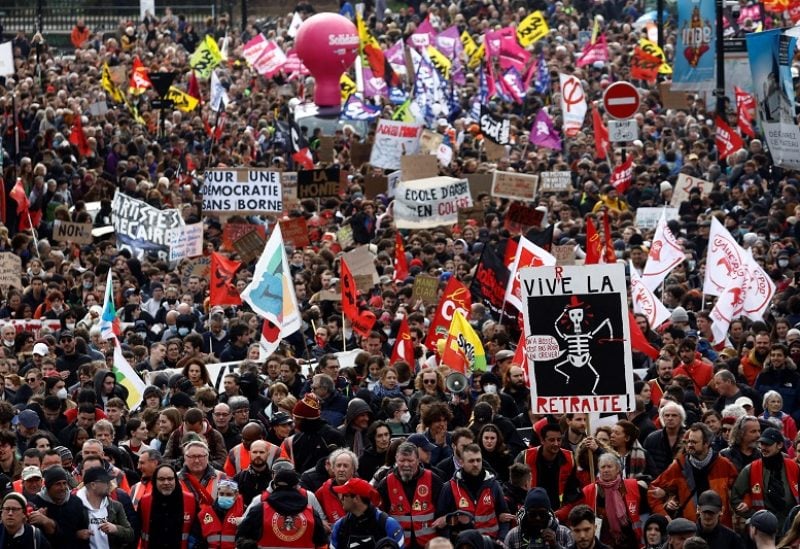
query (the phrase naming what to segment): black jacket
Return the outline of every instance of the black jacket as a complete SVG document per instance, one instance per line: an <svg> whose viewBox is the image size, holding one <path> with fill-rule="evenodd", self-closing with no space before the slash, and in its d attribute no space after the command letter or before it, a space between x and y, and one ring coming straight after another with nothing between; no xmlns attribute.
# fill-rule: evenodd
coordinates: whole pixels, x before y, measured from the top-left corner
<svg viewBox="0 0 800 549"><path fill-rule="evenodd" d="M79 530L88 529L89 525L88 517L81 501L76 497L70 496L60 505L54 503L44 488L34 499L32 503L36 509L46 509L47 517L55 521L57 530L47 538L53 546L57 546L61 549L89 549L90 545L88 540L79 540L76 535Z"/></svg>
<svg viewBox="0 0 800 549"><path fill-rule="evenodd" d="M296 471L304 471L315 466L321 457L327 457L334 448L345 447L345 440L341 433L320 419L315 420L303 419L298 426L300 431L287 439L286 444L291 444L291 454L294 460Z"/></svg>
<svg viewBox="0 0 800 549"><path fill-rule="evenodd" d="M279 514L285 516L294 516L304 511L308 505L308 499L293 488L275 490L268 497L266 503ZM242 539L252 540L257 542L261 539L263 528L263 504L250 507L244 517L237 530L236 537L237 542ZM317 547L328 544L328 535L325 531L323 521L315 511L314 513L313 536L313 544ZM272 546L280 546L284 543L276 539Z"/></svg>
<svg viewBox="0 0 800 549"><path fill-rule="evenodd" d="M697 525L697 535L706 541L711 549L744 549L744 544L741 537L732 530L720 524L718 524L715 528L708 532L704 532L698 520Z"/></svg>

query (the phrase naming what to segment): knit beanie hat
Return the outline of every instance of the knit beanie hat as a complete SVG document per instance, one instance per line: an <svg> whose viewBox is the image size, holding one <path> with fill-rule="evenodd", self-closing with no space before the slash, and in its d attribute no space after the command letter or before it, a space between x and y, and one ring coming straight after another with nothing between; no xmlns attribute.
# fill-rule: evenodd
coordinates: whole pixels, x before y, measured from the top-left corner
<svg viewBox="0 0 800 549"><path fill-rule="evenodd" d="M529 491L525 500L524 507L526 511L536 508L540 508L552 510L549 497L545 489L540 487L538 487Z"/></svg>
<svg viewBox="0 0 800 549"><path fill-rule="evenodd" d="M295 417L305 419L320 419L320 403L318 397L312 393L307 393L302 400L298 401L294 407L292 412Z"/></svg>

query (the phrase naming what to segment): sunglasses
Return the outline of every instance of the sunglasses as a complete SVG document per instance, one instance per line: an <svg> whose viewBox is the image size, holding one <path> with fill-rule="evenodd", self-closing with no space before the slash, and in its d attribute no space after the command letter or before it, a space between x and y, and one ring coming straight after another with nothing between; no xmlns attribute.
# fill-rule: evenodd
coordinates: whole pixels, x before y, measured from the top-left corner
<svg viewBox="0 0 800 549"><path fill-rule="evenodd" d="M437 384L437 380L423 380L423 384L428 385L433 385Z"/></svg>

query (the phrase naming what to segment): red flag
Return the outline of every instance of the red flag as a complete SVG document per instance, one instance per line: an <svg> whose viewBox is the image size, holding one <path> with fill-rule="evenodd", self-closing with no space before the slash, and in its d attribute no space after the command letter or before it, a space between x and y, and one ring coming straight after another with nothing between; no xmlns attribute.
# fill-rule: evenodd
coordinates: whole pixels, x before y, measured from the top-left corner
<svg viewBox="0 0 800 549"><path fill-rule="evenodd" d="M426 338L426 347L435 351L438 340L447 336L455 309L460 309L465 318L467 318L472 304L471 295L467 287L460 282L455 277L451 277L448 282L442 295L439 301L434 319L429 328Z"/></svg>
<svg viewBox="0 0 800 549"><path fill-rule="evenodd" d="M752 138L756 137L753 125L754 113L756 106L755 98L751 95L738 87L734 87L736 101L738 121L737 122L738 127L742 133Z"/></svg>
<svg viewBox="0 0 800 549"><path fill-rule="evenodd" d="M604 124L601 116L597 108L593 108L593 126L595 141L595 148L596 156L601 159L607 158L607 151L610 143L608 129Z"/></svg>
<svg viewBox="0 0 800 549"><path fill-rule="evenodd" d="M586 255L584 263L587 265L600 264L602 246L600 240L600 236L591 218L587 216L586 223Z"/></svg>
<svg viewBox="0 0 800 549"><path fill-rule="evenodd" d="M394 281L404 281L409 275L409 269L404 247L403 239L399 232L395 234L395 247L394 270Z"/></svg>
<svg viewBox="0 0 800 549"><path fill-rule="evenodd" d="M603 216L604 244L604 259L606 264L612 264L616 262L616 255L611 235L610 222L608 213L606 212Z"/></svg>
<svg viewBox="0 0 800 549"><path fill-rule="evenodd" d="M632 311L629 310L629 319L631 339L631 348L636 351L641 352L645 354L654 360L658 358L659 353L657 349L652 346L646 338L637 323Z"/></svg>
<svg viewBox="0 0 800 549"><path fill-rule="evenodd" d="M142 93L147 89L152 87L152 84L149 78L149 72L137 55L134 59L129 85L130 92L136 94Z"/></svg>
<svg viewBox="0 0 800 549"><path fill-rule="evenodd" d="M77 147L80 156L87 157L93 152L89 144L82 126L82 122L80 113L75 113L72 128L69 137L69 142Z"/></svg>
<svg viewBox="0 0 800 549"><path fill-rule="evenodd" d="M528 370L528 363L525 354L525 337L524 332L521 332L518 344L512 361L512 365L517 365L522 368L526 387L530 388L530 373Z"/></svg>
<svg viewBox="0 0 800 549"><path fill-rule="evenodd" d="M715 119L716 130L715 139L718 152L718 160L723 160L731 154L744 146L743 139L720 117L718 115Z"/></svg>
<svg viewBox="0 0 800 549"><path fill-rule="evenodd" d="M29 220L29 214L30 202L24 188L22 179L18 177L15 185L9 194L17 203L17 213L19 217L18 230L27 230L31 228L31 224Z"/></svg>
<svg viewBox="0 0 800 549"><path fill-rule="evenodd" d="M414 349L407 317L403 317L400 326L392 352L390 362L393 364L399 361L403 361L413 366L414 362Z"/></svg>
<svg viewBox="0 0 800 549"><path fill-rule="evenodd" d="M616 190L620 194L624 194L631 185L633 177L633 159L629 158L626 162L615 167L611 175L610 183Z"/></svg>
<svg viewBox="0 0 800 549"><path fill-rule="evenodd" d="M659 58L646 52L641 46L636 46L634 53L630 61L631 64L630 69L631 78L640 80L644 80L650 83L655 83L657 79L659 68L662 62Z"/></svg>
<svg viewBox="0 0 800 549"><path fill-rule="evenodd" d="M292 159L305 170L314 170L314 163L312 155L310 150L307 146L292 154Z"/></svg>
<svg viewBox="0 0 800 549"><path fill-rule="evenodd" d="M241 298L236 288L234 279L236 271L241 267L241 262L230 259L216 252L212 252L211 257L211 271L210 306L222 306L231 305L238 306L242 304Z"/></svg>
<svg viewBox="0 0 800 549"><path fill-rule="evenodd" d="M194 98L198 100L202 105L202 95L201 95L199 83L194 70L193 69L189 78L187 93Z"/></svg>
<svg viewBox="0 0 800 549"><path fill-rule="evenodd" d="M343 258L340 265L341 277L342 308L344 316L352 320L358 317L358 304L357 289L355 280L349 267Z"/></svg>

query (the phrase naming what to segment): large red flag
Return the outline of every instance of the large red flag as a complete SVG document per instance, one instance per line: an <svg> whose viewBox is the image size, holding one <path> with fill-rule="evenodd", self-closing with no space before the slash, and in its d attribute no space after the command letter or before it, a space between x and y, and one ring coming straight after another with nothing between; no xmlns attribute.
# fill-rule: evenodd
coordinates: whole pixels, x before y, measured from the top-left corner
<svg viewBox="0 0 800 549"><path fill-rule="evenodd" d="M466 318L468 315L472 304L470 292L468 288L454 277L451 277L448 282L438 304L436 313L426 336L426 348L436 351L436 347L437 341L441 338L447 337L454 311L458 308Z"/></svg>
<svg viewBox="0 0 800 549"><path fill-rule="evenodd" d="M194 70L193 69L189 78L187 93L191 96L196 99L202 104L202 95L201 95L199 83Z"/></svg>
<svg viewBox="0 0 800 549"><path fill-rule="evenodd" d="M631 184L633 179L633 159L631 156L626 162L615 167L612 172L610 180L610 184L614 187L619 194L623 194L627 191Z"/></svg>
<svg viewBox="0 0 800 549"><path fill-rule="evenodd" d="M716 128L715 140L718 153L718 160L723 160L736 151L744 147L744 143L742 139L721 117L717 116L715 120Z"/></svg>
<svg viewBox="0 0 800 549"><path fill-rule="evenodd" d="M84 157L88 156L93 152L89 144L82 126L82 121L80 113L75 113L73 123L69 137L69 142L74 145L75 145L80 155Z"/></svg>
<svg viewBox="0 0 800 549"><path fill-rule="evenodd" d="M403 238L399 232L395 234L395 247L394 270L394 281L404 281L409 275L409 269L404 247Z"/></svg>
<svg viewBox="0 0 800 549"><path fill-rule="evenodd" d="M754 114L756 107L755 98L751 95L738 87L734 87L738 117L737 124L742 133L752 138L755 138L755 131L753 126Z"/></svg>
<svg viewBox="0 0 800 549"><path fill-rule="evenodd" d="M138 56L134 57L131 75L129 81L129 92L135 94L142 94L147 88L152 88L152 84L149 78L149 72L146 66L145 67Z"/></svg>
<svg viewBox="0 0 800 549"><path fill-rule="evenodd" d="M629 310L629 319L631 339L631 348L636 351L641 352L645 354L654 360L658 358L659 352L656 348L651 345L642 332L637 323L632 311Z"/></svg>
<svg viewBox="0 0 800 549"><path fill-rule="evenodd" d="M609 216L606 211L603 215L603 226L605 243L604 244L604 259L606 264L612 264L616 262L616 255L613 242L611 235Z"/></svg>
<svg viewBox="0 0 800 549"><path fill-rule="evenodd" d="M609 133L607 128L603 123L603 121L598 109L595 107L593 110L593 128L595 140L595 152L597 157L604 160L607 156L607 152L609 145Z"/></svg>
<svg viewBox="0 0 800 549"><path fill-rule="evenodd" d="M589 216L586 220L586 255L584 263L585 265L600 264L602 246L600 240L600 236L591 218Z"/></svg>
<svg viewBox="0 0 800 549"><path fill-rule="evenodd" d="M241 262L230 259L216 252L212 252L211 257L211 271L210 306L222 306L231 305L238 306L242 304L241 298L235 284L235 273L241 266Z"/></svg>
<svg viewBox="0 0 800 549"><path fill-rule="evenodd" d="M413 367L414 363L414 349L407 317L403 317L400 326L395 343L393 347L390 363L393 364L399 361L404 361Z"/></svg>
<svg viewBox="0 0 800 549"><path fill-rule="evenodd" d="M352 320L358 316L358 304L357 289L355 280L349 267L343 258L340 265L342 302L342 309L344 316Z"/></svg>

